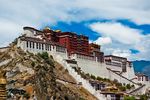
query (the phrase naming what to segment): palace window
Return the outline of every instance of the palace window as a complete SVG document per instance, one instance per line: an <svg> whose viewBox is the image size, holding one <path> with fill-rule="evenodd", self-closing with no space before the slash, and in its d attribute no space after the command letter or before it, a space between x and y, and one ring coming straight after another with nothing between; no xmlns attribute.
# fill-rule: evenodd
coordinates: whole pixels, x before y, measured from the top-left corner
<svg viewBox="0 0 150 100"><path fill-rule="evenodd" d="M36 49L38 49L38 43L36 43Z"/></svg>
<svg viewBox="0 0 150 100"><path fill-rule="evenodd" d="M30 43L30 49L32 46L32 42L28 42Z"/></svg>
<svg viewBox="0 0 150 100"><path fill-rule="evenodd" d="M47 49L49 52L49 45L47 45Z"/></svg>
<svg viewBox="0 0 150 100"><path fill-rule="evenodd" d="M32 42L33 46L34 49L34 42Z"/></svg>
<svg viewBox="0 0 150 100"><path fill-rule="evenodd" d="M115 94L114 96L112 93L111 98L111 100L116 100Z"/></svg>
<svg viewBox="0 0 150 100"><path fill-rule="evenodd" d="M49 49L51 52L51 45L49 45Z"/></svg>
<svg viewBox="0 0 150 100"><path fill-rule="evenodd" d="M44 50L44 44L42 44L42 50Z"/></svg>
<svg viewBox="0 0 150 100"><path fill-rule="evenodd" d="M41 43L39 43L39 49L41 49Z"/></svg>
<svg viewBox="0 0 150 100"><path fill-rule="evenodd" d="M45 50L47 51L48 50L47 47L49 45L45 44Z"/></svg>
<svg viewBox="0 0 150 100"><path fill-rule="evenodd" d="M26 41L27 49L29 45L28 42L29 41Z"/></svg>

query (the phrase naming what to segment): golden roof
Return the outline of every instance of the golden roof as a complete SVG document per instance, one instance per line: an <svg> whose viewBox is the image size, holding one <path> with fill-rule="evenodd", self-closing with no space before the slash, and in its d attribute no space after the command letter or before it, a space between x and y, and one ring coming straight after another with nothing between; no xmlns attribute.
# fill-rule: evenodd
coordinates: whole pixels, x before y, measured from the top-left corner
<svg viewBox="0 0 150 100"><path fill-rule="evenodd" d="M50 30L51 30L48 26L43 29Z"/></svg>
<svg viewBox="0 0 150 100"><path fill-rule="evenodd" d="M0 84L7 84L7 82L5 78L0 78Z"/></svg>
<svg viewBox="0 0 150 100"><path fill-rule="evenodd" d="M61 32L61 30L55 30L55 32Z"/></svg>

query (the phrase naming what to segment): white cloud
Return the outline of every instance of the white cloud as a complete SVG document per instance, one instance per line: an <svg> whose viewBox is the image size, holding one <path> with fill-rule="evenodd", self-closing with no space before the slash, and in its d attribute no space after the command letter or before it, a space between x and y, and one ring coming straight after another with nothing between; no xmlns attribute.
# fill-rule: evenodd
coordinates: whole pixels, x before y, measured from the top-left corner
<svg viewBox="0 0 150 100"><path fill-rule="evenodd" d="M20 25L16 23L14 23L10 21L6 20L1 20L0 18L0 27L1 25L0 30L0 37L1 35L0 40L0 48L2 46L6 46L7 45L12 41L18 36L19 36L19 30L21 33L22 29L21 25Z"/></svg>
<svg viewBox="0 0 150 100"><path fill-rule="evenodd" d="M130 58L131 54L131 51L129 50L124 50L118 49L114 49L114 52L113 50L112 55L123 57Z"/></svg>
<svg viewBox="0 0 150 100"><path fill-rule="evenodd" d="M89 25L90 28L94 31L100 34L101 36L95 41L100 41L100 39L102 39L107 36L109 38L111 38L112 42L112 43L108 45L104 45L103 44L102 49L105 53L106 54L111 54L119 56L126 57L132 60L137 60L135 59L142 60L150 60L149 51L150 53L150 35L146 35L142 34L142 31L135 29L129 27L117 22L97 22ZM139 51L139 53L135 54L131 53L130 49L134 49ZM96 43L101 44L101 42L98 42Z"/></svg>
<svg viewBox="0 0 150 100"><path fill-rule="evenodd" d="M136 49L140 51L141 52L135 55L133 55L135 58L136 59L142 60L140 59L145 60L150 60L150 35L145 35L141 40L139 43L134 46Z"/></svg>
<svg viewBox="0 0 150 100"><path fill-rule="evenodd" d="M142 38L142 35L140 34L140 30L130 28L121 24L122 23L112 22L101 22L103 23L98 22L96 23L94 23L90 25L90 28L94 31L98 32L99 33L103 36L111 37L113 40L126 44L134 44L140 41L140 38Z"/></svg>
<svg viewBox="0 0 150 100"><path fill-rule="evenodd" d="M110 37L100 37L95 41L94 42L101 45L104 45L112 43L112 41Z"/></svg>

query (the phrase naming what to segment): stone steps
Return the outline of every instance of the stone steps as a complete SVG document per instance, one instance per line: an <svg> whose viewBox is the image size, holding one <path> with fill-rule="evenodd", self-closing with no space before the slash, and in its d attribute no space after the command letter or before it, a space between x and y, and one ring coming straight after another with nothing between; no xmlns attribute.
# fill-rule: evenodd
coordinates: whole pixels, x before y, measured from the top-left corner
<svg viewBox="0 0 150 100"><path fill-rule="evenodd" d="M61 56L57 55L54 56L54 57L56 61L60 63L65 69L67 69L69 73L78 83L82 83L82 86L86 89L92 94L100 100L105 100L107 99L103 96L105 95L100 94L100 92L95 90L88 81L84 79L79 75L78 74L66 61L67 60L64 60Z"/></svg>

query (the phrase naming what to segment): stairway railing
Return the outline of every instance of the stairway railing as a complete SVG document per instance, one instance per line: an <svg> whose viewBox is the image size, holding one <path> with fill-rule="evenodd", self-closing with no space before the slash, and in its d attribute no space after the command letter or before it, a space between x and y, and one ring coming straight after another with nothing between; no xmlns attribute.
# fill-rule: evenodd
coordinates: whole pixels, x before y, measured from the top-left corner
<svg viewBox="0 0 150 100"><path fill-rule="evenodd" d="M144 84L139 87L129 92L129 94L131 94L139 90L145 86L147 85Z"/></svg>
<svg viewBox="0 0 150 100"><path fill-rule="evenodd" d="M129 79L118 73L114 71L109 68L107 68L108 70L118 75L123 78L136 85L138 85L140 84L136 83L133 81Z"/></svg>
<svg viewBox="0 0 150 100"><path fill-rule="evenodd" d="M63 67L67 69L69 73L78 83L82 82L82 86L86 89L97 98L100 100L106 100L106 97L104 95L100 94L100 92L95 90L88 81L82 78L70 65L70 64L67 63L60 55L56 55L55 57L57 62L59 62Z"/></svg>
<svg viewBox="0 0 150 100"><path fill-rule="evenodd" d="M114 71L109 68L106 68L109 70L114 73L127 80L133 83L134 84L138 85L138 87L133 90L132 90L126 93L130 94L135 92L139 90L145 86L147 86L145 84L141 85L140 85L137 83L136 83L129 79L125 77L120 74L118 74L118 73Z"/></svg>

